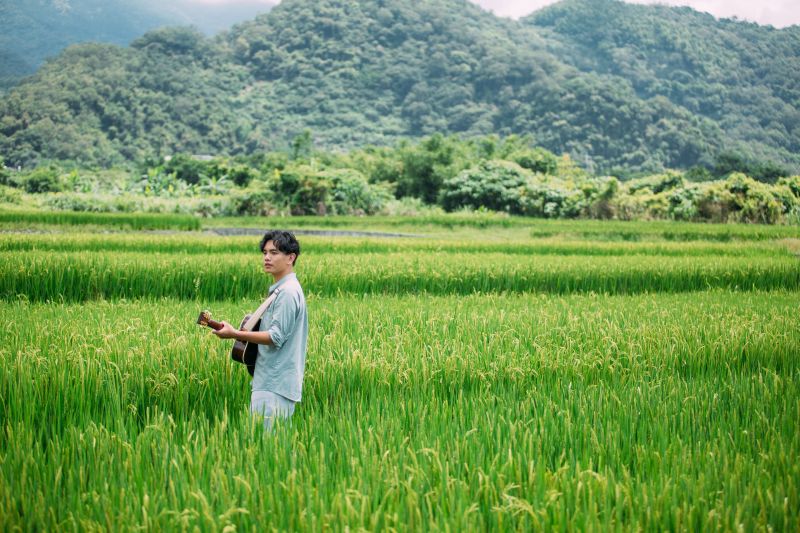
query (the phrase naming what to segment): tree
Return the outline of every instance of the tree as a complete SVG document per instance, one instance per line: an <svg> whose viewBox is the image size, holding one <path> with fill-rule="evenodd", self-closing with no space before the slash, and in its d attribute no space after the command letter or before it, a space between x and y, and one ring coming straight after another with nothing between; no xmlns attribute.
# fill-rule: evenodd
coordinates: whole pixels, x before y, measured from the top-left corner
<svg viewBox="0 0 800 533"><path fill-rule="evenodd" d="M522 214L521 191L531 173L514 163L505 161L485 161L476 167L463 171L454 177L447 180L443 184L440 203L445 210L452 211L466 207L483 208L515 214Z"/></svg>
<svg viewBox="0 0 800 533"><path fill-rule="evenodd" d="M196 160L191 157L184 154L179 154L169 159L164 165L164 171L169 174L174 174L176 178L190 184L198 184L207 172L207 166L203 161Z"/></svg>
<svg viewBox="0 0 800 533"><path fill-rule="evenodd" d="M42 167L34 170L23 178L23 186L26 192L31 193L40 193L61 191L62 187L59 178L59 173L57 169L53 167Z"/></svg>
<svg viewBox="0 0 800 533"><path fill-rule="evenodd" d="M291 159L294 160L309 158L312 152L313 144L311 132L310 130L304 130L300 135L295 136L291 143Z"/></svg>
<svg viewBox="0 0 800 533"><path fill-rule="evenodd" d="M0 185L7 185L10 175L8 170L5 165L2 157L0 157Z"/></svg>

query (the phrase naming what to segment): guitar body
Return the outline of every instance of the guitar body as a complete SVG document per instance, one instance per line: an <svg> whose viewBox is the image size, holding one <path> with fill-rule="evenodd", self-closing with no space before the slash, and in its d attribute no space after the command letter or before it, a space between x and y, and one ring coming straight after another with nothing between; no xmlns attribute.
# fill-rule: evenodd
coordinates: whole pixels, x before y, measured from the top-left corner
<svg viewBox="0 0 800 533"><path fill-rule="evenodd" d="M249 374L253 377L258 356L258 344L235 340L231 353L231 358L235 361L246 365ZM250 329L245 329L247 322L254 316L261 316L278 295L281 289L276 289L264 303L252 314L246 315L241 322L239 328L240 331L258 331L261 320L257 320ZM211 315L209 311L205 310L200 312L196 323L202 326L206 326L218 331L224 327L222 323L211 319Z"/></svg>
<svg viewBox="0 0 800 533"><path fill-rule="evenodd" d="M235 340L231 352L231 358L235 361L246 365L249 373L252 377L254 374L255 366L258 355L258 345L255 343L246 342ZM251 315L247 314L242 320L238 329L242 330L244 325L250 319ZM259 331L260 319L254 326L252 331Z"/></svg>

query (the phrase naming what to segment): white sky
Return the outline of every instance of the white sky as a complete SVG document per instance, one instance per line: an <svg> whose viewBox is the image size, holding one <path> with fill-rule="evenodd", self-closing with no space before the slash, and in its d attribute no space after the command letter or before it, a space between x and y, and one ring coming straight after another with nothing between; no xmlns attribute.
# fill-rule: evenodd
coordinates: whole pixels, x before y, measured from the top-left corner
<svg viewBox="0 0 800 533"><path fill-rule="evenodd" d="M699 11L709 13L719 18L735 16L740 19L781 27L800 23L800 0L625 0L633 3L648 4L660 3L661 4L689 6ZM558 0L470 0L480 5L485 9L493 11L496 15L516 18L527 15L544 6L553 3ZM280 0L190 0L197 2L209 4L242 3L263 3L269 5L277 4Z"/></svg>
<svg viewBox="0 0 800 533"><path fill-rule="evenodd" d="M663 4L681 6L688 6L698 11L709 13L719 18L736 16L737 18L764 24L770 24L776 27L783 27L795 24L800 24L800 1L796 0L662 0L658 1L648 0L625 0L631 3L648 4ZM520 17L529 14L539 8L555 2L557 0L471 0L500 16Z"/></svg>

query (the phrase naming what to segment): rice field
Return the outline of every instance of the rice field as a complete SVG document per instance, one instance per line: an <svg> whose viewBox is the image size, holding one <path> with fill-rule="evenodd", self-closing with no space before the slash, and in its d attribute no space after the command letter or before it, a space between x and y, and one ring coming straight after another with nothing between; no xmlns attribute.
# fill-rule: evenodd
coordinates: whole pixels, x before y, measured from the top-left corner
<svg viewBox="0 0 800 533"><path fill-rule="evenodd" d="M16 209L2 208L0 212L0 228L22 228L58 226L96 227L100 229L163 230L171 229L180 230L196 230L201 228L200 220L195 217L186 215L144 214L76 212L64 211L38 211L26 209Z"/></svg>
<svg viewBox="0 0 800 533"><path fill-rule="evenodd" d="M258 237L223 237L209 234L95 233L58 226L53 233L4 233L0 239L0 319L6 324L0 357L0 531L164 530L239 531L443 530L448 531L701 530L798 531L800 523L800 261L786 236L753 239L756 230L709 226L706 233L732 237L677 241L639 223L629 228L638 238L620 240L618 223L596 238L573 231L542 237L525 228L494 226L402 239L302 236L298 272L307 296L311 329L304 395L291 422L266 435L248 416L249 375L229 361L228 346L194 323L200 309L210 309L215 318L234 321L257 306L269 281L259 269Z"/></svg>

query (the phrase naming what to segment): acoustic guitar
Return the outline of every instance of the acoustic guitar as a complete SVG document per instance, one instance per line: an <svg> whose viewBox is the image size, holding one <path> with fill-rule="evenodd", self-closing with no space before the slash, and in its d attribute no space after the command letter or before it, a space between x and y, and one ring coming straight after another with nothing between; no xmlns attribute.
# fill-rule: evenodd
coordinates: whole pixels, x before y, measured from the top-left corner
<svg viewBox="0 0 800 533"><path fill-rule="evenodd" d="M242 341L235 339L231 352L231 358L235 361L246 365L250 375L253 376L256 362L258 355L258 345L255 343ZM222 323L211 319L211 315L209 311L202 311L197 320L197 324L209 327L215 330L219 330L223 327ZM252 315L248 314L242 320L239 327L240 331L244 330L245 325L250 319ZM246 331L254 331L258 330L261 320L259 319L252 328Z"/></svg>
<svg viewBox="0 0 800 533"><path fill-rule="evenodd" d="M249 373L253 377L258 353L258 344L250 342L246 342L235 340L231 353L231 358L235 361L246 365ZM257 331L261 322L261 317L278 295L282 289L276 289L261 305L253 314L246 315L240 324L239 331ZM215 330L221 329L224 326L219 322L212 320L209 311L202 311L198 318L197 323L203 326L207 326ZM253 317L259 317L257 320Z"/></svg>

